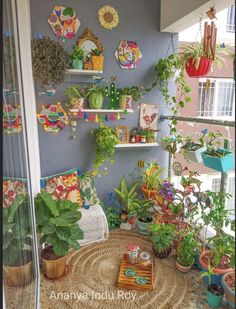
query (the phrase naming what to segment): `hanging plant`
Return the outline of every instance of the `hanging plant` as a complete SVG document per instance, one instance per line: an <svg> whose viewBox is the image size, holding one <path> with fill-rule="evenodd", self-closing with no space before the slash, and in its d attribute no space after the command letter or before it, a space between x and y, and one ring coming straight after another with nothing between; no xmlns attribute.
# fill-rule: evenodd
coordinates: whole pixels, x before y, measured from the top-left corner
<svg viewBox="0 0 236 309"><path fill-rule="evenodd" d="M65 50L61 44L52 40L48 37L44 37L39 39L32 39L32 57L33 75L35 80L41 83L41 85L44 89L48 89L50 86L54 88L63 82L67 69L69 69L70 58L68 53Z"/></svg>

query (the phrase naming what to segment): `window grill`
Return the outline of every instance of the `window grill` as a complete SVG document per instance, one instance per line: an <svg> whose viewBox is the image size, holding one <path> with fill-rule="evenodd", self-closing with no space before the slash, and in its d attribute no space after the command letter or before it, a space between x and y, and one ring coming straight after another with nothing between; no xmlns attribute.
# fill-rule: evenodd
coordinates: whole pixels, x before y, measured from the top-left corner
<svg viewBox="0 0 236 309"><path fill-rule="evenodd" d="M228 9L227 22L226 27L226 31L229 32L235 32L235 5L231 5Z"/></svg>

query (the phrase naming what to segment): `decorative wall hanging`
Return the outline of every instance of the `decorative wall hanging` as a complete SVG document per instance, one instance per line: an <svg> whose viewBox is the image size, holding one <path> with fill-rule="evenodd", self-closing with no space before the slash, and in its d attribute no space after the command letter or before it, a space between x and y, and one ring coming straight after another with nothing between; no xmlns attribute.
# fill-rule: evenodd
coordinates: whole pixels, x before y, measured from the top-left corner
<svg viewBox="0 0 236 309"><path fill-rule="evenodd" d="M101 43L97 37L87 28L86 28L82 36L78 39L76 43L77 47L78 47L84 50L85 56L90 57L90 54L91 50L96 49L103 51L103 47Z"/></svg>
<svg viewBox="0 0 236 309"><path fill-rule="evenodd" d="M129 130L128 126L117 126L116 129L116 133L120 141L118 142L121 143L129 143Z"/></svg>
<svg viewBox="0 0 236 309"><path fill-rule="evenodd" d="M140 112L140 127L143 129L149 129L156 130L157 128L157 120L158 112L157 105L152 105L144 103L141 103Z"/></svg>
<svg viewBox="0 0 236 309"><path fill-rule="evenodd" d="M4 104L3 107L3 131L6 133L18 133L22 131L22 121L21 110L20 105L16 105Z"/></svg>
<svg viewBox="0 0 236 309"><path fill-rule="evenodd" d="M106 29L110 29L114 28L118 25L119 21L119 19L118 12L112 6L106 5L102 7L101 7L98 12L98 18L100 23L102 27Z"/></svg>
<svg viewBox="0 0 236 309"><path fill-rule="evenodd" d="M57 37L70 39L75 37L76 34L81 24L72 7L55 6L52 11L48 19L48 21L53 30Z"/></svg>
<svg viewBox="0 0 236 309"><path fill-rule="evenodd" d="M68 124L69 118L59 102L57 104L45 105L43 105L39 114L37 115L38 117L39 122L43 127L46 132L58 133L59 132Z"/></svg>
<svg viewBox="0 0 236 309"><path fill-rule="evenodd" d="M116 58L119 64L122 69L135 69L139 64L141 60L142 56L141 52L136 42L132 41L130 41L122 40L117 48L116 52L115 53Z"/></svg>

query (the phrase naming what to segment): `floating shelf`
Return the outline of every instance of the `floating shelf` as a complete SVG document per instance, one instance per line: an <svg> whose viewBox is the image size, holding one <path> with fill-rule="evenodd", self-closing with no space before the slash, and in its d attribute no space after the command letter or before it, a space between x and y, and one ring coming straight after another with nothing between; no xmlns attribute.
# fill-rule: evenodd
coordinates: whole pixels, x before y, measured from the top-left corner
<svg viewBox="0 0 236 309"><path fill-rule="evenodd" d="M113 110L109 109L81 109L83 110L75 109L69 109L69 112L74 113L79 113L81 110L81 112L94 113L125 113L127 111L129 113L133 113L133 110L131 109L126 110L120 109Z"/></svg>
<svg viewBox="0 0 236 309"><path fill-rule="evenodd" d="M133 149L150 148L157 147L160 145L156 142L152 143L127 143L117 144L115 147L115 148L120 149Z"/></svg>
<svg viewBox="0 0 236 309"><path fill-rule="evenodd" d="M102 74L103 72L104 71L88 70L84 70L74 69L70 69L68 70L67 70L66 74L73 75L91 75Z"/></svg>

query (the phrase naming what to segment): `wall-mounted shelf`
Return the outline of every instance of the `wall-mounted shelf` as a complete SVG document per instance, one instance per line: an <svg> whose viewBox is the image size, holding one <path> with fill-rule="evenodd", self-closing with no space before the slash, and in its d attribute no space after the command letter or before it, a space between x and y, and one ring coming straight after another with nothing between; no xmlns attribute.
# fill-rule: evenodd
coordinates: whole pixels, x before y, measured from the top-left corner
<svg viewBox="0 0 236 309"><path fill-rule="evenodd" d="M94 113L127 113L125 112L129 113L133 113L133 110L131 109L126 110L120 109L113 110L109 109L82 109L84 110L74 109L69 109L69 112L74 113L79 113L81 111L81 112Z"/></svg>
<svg viewBox="0 0 236 309"><path fill-rule="evenodd" d="M140 149L147 148L145 149L156 147L157 147L160 145L156 142L152 143L125 143L119 144L114 147L117 149Z"/></svg>
<svg viewBox="0 0 236 309"><path fill-rule="evenodd" d="M70 69L68 70L67 70L66 74L73 75L93 75L102 74L103 72L104 71L88 70L84 70L74 69Z"/></svg>

